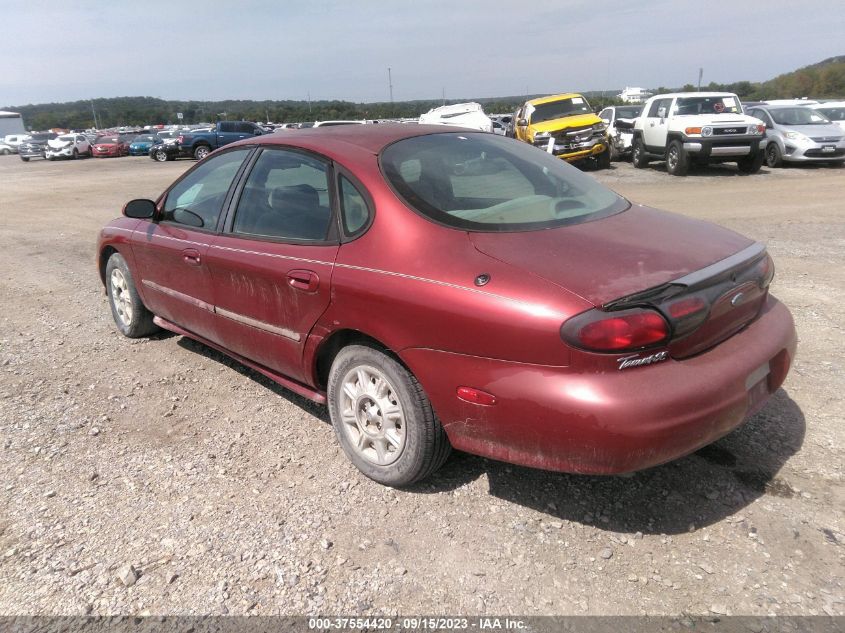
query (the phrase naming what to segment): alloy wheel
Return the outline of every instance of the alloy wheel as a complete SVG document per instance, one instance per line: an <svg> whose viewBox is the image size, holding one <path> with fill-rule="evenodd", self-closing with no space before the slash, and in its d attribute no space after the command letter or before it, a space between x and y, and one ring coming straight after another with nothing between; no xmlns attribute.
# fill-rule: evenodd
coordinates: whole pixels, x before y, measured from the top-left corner
<svg viewBox="0 0 845 633"><path fill-rule="evenodd" d="M342 427L355 451L367 461L380 466L387 466L399 459L405 446L406 434L405 416L394 387L381 371L371 366L358 365L350 370L343 379L340 397L340 407Z"/></svg>
<svg viewBox="0 0 845 633"><path fill-rule="evenodd" d="M118 316L123 324L128 327L132 324L133 308L127 280L120 269L114 269L111 274L110 280L112 301Z"/></svg>

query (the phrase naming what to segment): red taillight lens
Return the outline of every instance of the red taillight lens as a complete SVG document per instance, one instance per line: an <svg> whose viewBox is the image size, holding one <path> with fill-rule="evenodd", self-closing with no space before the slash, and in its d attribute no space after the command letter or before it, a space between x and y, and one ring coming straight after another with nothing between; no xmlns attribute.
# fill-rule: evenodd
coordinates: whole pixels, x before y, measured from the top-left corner
<svg viewBox="0 0 845 633"><path fill-rule="evenodd" d="M691 316L707 309L707 304L701 297L689 297L669 304L668 309L669 316L674 319L679 319Z"/></svg>
<svg viewBox="0 0 845 633"><path fill-rule="evenodd" d="M616 312L605 312L594 310L578 315L564 323L561 329L563 339L574 346L583 349L601 352L619 352L652 346L667 340L670 333L669 325L658 312L644 309L634 309Z"/></svg>
<svg viewBox="0 0 845 633"><path fill-rule="evenodd" d="M773 279L774 275L774 263L770 256L767 254L755 267L755 276L758 276L759 281L758 282L761 288L767 288Z"/></svg>
<svg viewBox="0 0 845 633"><path fill-rule="evenodd" d="M673 340L686 335L695 330L706 321L710 310L710 305L703 295L692 295L668 303L662 306L664 313L668 315L673 327Z"/></svg>

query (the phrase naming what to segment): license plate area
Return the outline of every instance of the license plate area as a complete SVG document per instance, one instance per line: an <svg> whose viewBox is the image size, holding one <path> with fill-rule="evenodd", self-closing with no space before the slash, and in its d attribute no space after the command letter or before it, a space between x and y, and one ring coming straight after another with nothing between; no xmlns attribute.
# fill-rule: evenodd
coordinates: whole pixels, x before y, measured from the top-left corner
<svg viewBox="0 0 845 633"><path fill-rule="evenodd" d="M821 149L822 153L831 153L835 152L835 148L836 149L834 145L823 145Z"/></svg>

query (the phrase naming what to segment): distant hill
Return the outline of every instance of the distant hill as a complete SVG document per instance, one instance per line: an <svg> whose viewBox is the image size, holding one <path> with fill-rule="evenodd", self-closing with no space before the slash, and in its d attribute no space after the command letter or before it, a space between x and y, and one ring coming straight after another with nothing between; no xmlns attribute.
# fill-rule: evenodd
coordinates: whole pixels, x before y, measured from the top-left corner
<svg viewBox="0 0 845 633"><path fill-rule="evenodd" d="M355 103L341 100L325 101L255 101L249 100L197 101L168 100L134 96L71 102L0 107L21 113L28 129L109 127L180 123L176 113L183 113L182 123L214 122L221 119L242 119L256 121L291 122L339 119L379 119L399 117L415 117L433 107L443 105L442 99L395 102ZM845 98L845 55L830 58L763 82L740 81L728 84L710 83L702 89L731 91L748 100L801 97L820 98ZM526 99L541 95L514 95L505 97L450 99L446 103L479 101L488 113L510 113ZM618 89L584 92L594 107L598 108L617 101ZM677 88L658 87L651 89L656 93L696 89L688 84ZM577 89L577 86L562 86L561 89Z"/></svg>

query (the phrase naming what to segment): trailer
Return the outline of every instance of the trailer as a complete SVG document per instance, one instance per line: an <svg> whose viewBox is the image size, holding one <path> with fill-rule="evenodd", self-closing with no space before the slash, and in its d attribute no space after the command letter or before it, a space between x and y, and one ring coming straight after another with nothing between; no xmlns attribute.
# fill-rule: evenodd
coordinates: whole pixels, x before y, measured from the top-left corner
<svg viewBox="0 0 845 633"><path fill-rule="evenodd" d="M6 135L17 134L25 134L26 132L21 114L7 111L0 111L0 139L3 139Z"/></svg>

